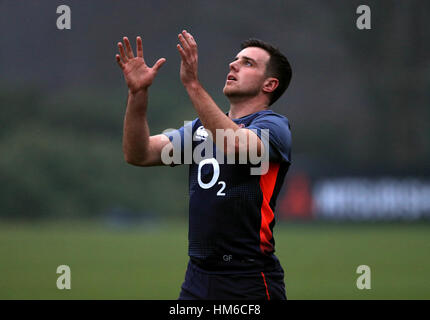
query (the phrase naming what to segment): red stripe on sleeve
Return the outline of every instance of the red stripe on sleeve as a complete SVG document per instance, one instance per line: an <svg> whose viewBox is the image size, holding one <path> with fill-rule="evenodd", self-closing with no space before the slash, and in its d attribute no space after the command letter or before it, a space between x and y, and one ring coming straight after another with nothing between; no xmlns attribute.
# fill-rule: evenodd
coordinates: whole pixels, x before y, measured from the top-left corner
<svg viewBox="0 0 430 320"><path fill-rule="evenodd" d="M280 165L279 163L270 163L268 172L260 177L260 186L263 196L263 200L261 210L261 216L260 239L260 248L263 253L271 252L274 249L270 241L272 238L272 232L269 226L274 218L274 214L270 206L270 201L274 190L279 169Z"/></svg>

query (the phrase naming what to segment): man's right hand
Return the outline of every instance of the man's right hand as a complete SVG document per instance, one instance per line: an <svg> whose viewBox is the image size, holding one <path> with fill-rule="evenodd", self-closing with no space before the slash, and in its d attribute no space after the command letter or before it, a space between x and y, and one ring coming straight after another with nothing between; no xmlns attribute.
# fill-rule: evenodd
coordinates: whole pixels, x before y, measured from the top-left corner
<svg viewBox="0 0 430 320"><path fill-rule="evenodd" d="M152 68L148 67L145 62L143 56L142 39L138 36L136 40L137 50L137 57L134 56L130 43L127 37L123 38L125 46L125 51L123 45L120 41L118 44L119 52L121 54L116 54L116 59L118 64L123 71L125 80L129 89L132 94L137 93L138 91L147 89L152 83L160 67L166 62L166 58L162 58L157 61Z"/></svg>

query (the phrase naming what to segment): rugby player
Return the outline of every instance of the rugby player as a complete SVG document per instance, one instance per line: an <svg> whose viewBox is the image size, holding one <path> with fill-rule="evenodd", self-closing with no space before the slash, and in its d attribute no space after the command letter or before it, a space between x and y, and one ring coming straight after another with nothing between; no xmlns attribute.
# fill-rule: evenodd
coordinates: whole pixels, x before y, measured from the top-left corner
<svg viewBox="0 0 430 320"><path fill-rule="evenodd" d="M125 160L130 164L138 166L175 165L179 162L169 163L164 157L178 151L181 156L179 163L184 163L193 155L189 165L189 262L178 299L286 299L284 271L275 253L275 242L273 234L276 200L291 162L291 134L289 122L287 118L270 110L270 106L284 93L290 82L292 73L288 60L278 49L261 40L250 39L242 43L241 48L230 64L223 91L230 103L229 113L225 113L220 109L203 87L198 78L198 54L196 41L190 33L185 30L178 35L177 49L181 59L180 78L198 115L196 119L177 130L151 136L147 121L148 89L166 59L161 58L151 67L145 64L141 37L136 38L136 57L126 36L118 45L117 62L123 72L128 89L127 109L124 120L123 149ZM202 144L210 142L211 149L200 153L200 159L196 160L194 151ZM250 169L256 167L255 156L267 165L261 165L261 174L253 174ZM228 132L234 139L229 139L228 135L219 137L218 132ZM246 161L238 162L240 154L246 154ZM232 155L234 162L221 161ZM185 147L188 141L190 145L189 150Z"/></svg>

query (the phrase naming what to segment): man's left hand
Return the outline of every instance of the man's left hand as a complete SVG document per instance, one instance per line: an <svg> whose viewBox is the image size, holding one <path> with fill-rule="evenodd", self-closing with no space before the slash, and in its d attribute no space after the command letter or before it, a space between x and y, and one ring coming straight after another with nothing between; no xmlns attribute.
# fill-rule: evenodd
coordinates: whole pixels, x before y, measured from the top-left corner
<svg viewBox="0 0 430 320"><path fill-rule="evenodd" d="M192 85L198 83L198 71L197 73L198 65L198 60L197 45L192 35L185 30L178 36L180 43L181 44L177 44L177 48L181 56L181 60L180 77L182 82L184 86Z"/></svg>

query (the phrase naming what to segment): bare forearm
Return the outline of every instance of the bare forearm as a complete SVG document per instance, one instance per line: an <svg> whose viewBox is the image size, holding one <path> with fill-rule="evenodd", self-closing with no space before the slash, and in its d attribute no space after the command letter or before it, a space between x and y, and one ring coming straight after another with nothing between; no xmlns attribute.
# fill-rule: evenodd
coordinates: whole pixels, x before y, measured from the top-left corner
<svg viewBox="0 0 430 320"><path fill-rule="evenodd" d="M129 90L127 106L124 120L123 137L123 151L126 161L130 163L136 163L145 159L149 151L149 128L146 117L148 98L148 89L132 93Z"/></svg>
<svg viewBox="0 0 430 320"><path fill-rule="evenodd" d="M201 85L198 79L197 66L198 57L197 50L197 45L192 35L185 30L177 36L180 42L177 46L178 51L181 56L181 62L180 77L195 108L204 127L211 132L213 140L218 148L228 154L236 154L244 152L248 153L250 146L248 142L248 138L253 135L254 141L255 148L259 149L261 144L258 137L248 129L242 129L226 115L220 109ZM223 130L222 134L223 138L217 137L217 130Z"/></svg>
<svg viewBox="0 0 430 320"><path fill-rule="evenodd" d="M257 148L258 155L260 155L262 145L255 134L246 129L242 129L225 114L216 104L199 82L192 84L187 84L185 87L194 106L204 127L212 133L214 142L220 150L223 150L225 154L237 154L244 152L247 156L251 149ZM223 138L217 140L217 129L222 131L220 136L218 136Z"/></svg>
<svg viewBox="0 0 430 320"><path fill-rule="evenodd" d="M214 135L213 139L216 144L216 129L221 129L225 130L230 129L234 132L239 129L239 126L232 121L216 104L210 96L200 84L201 83L194 83L196 84L187 85L186 89L191 100L199 116L199 118L206 129L210 130L210 132Z"/></svg>

